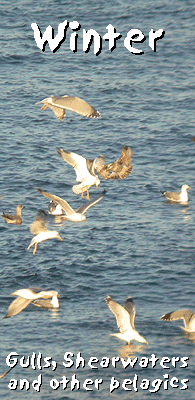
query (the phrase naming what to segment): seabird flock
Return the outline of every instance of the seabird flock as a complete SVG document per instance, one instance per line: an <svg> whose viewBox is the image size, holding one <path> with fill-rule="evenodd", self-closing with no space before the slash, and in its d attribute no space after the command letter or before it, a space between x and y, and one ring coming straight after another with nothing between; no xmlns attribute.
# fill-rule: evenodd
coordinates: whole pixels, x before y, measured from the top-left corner
<svg viewBox="0 0 195 400"><path fill-rule="evenodd" d="M87 203L79 207L76 211L69 205L67 201L56 195L51 194L36 187L37 191L50 200L48 207L48 213L42 210L38 212L34 220L30 225L30 231L33 236L27 250L34 246L33 255L36 254L38 244L44 241L55 238L62 242L63 240L58 232L47 228L48 222L48 218L52 215L60 216L62 220L67 220L73 222L79 222L86 221L85 213L93 206L102 200L107 190L103 190L97 197L89 201L89 191L92 186L96 186L97 189L100 184L100 179L120 180L128 177L133 168L131 162L133 152L129 146L123 146L121 152L121 156L115 161L105 164L105 157L101 155L94 159L87 159L80 155L58 148L57 153L63 160L74 168L76 175L76 180L80 184L73 185L72 189L75 194L81 195L81 199L86 192ZM8 307L6 314L4 318L9 318L18 314L30 304L34 306L55 310L59 308L58 292L54 290L46 290L38 288L28 288L17 290L10 295L17 296ZM144 337L139 334L134 325L135 315L135 307L131 297L127 297L124 307L117 303L108 295L105 300L111 311L115 316L120 333L110 334L124 341L129 345L134 340L149 345ZM41 110L51 109L58 119L63 120L66 115L66 110L72 111L86 117L96 118L101 117L100 113L86 102L78 97L68 96L51 96L35 104L43 104ZM186 309L181 309L162 316L161 319L168 321L183 319L184 323L184 327L180 327L187 332L195 332L195 315L193 311ZM162 192L169 202L176 203L187 204L188 200L188 195L187 190L191 188L187 185L183 185L180 192ZM22 210L25 206L17 205L15 215L7 214L1 214L7 224L22 225ZM9 370L0 376L1 379Z"/></svg>

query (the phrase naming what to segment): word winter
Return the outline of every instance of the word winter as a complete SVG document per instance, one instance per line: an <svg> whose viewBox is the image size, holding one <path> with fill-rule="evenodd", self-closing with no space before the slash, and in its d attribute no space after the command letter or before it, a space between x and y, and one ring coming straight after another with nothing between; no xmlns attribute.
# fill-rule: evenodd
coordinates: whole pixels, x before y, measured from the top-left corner
<svg viewBox="0 0 195 400"><path fill-rule="evenodd" d="M49 25L46 29L43 36L39 27L36 23L32 23L31 26L34 32L34 37L38 47L44 52L46 44L48 43L51 51L54 53L59 49L61 45L66 39L66 34L68 27L73 31L70 36L70 48L74 53L77 52L77 46L78 32L82 26L76 21L69 22L66 20L58 25L58 33L54 38L54 29ZM83 28L83 52L88 53L91 45L94 40L94 53L97 57L101 53L102 47L102 37L93 28L87 31ZM143 43L146 39L145 35L138 29L132 29L128 32L124 42L124 46L133 54L140 55L145 53L140 49L140 50L132 46L132 42L139 43ZM112 51L116 48L116 40L120 39L123 36L119 33L117 33L115 28L110 24L106 28L108 32L103 36L104 40L109 42L109 50ZM154 52L156 52L156 44L157 40L162 39L166 32L162 29L155 31L152 28L149 33L149 45Z"/></svg>

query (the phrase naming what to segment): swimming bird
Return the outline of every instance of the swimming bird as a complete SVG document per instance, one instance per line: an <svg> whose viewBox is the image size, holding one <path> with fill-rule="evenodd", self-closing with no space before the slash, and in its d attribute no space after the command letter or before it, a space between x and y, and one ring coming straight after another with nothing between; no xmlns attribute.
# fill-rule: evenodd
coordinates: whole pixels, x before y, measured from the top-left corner
<svg viewBox="0 0 195 400"><path fill-rule="evenodd" d="M186 309L180 309L182 310L174 311L162 316L161 319L162 320L171 321L178 320L182 319L184 322L184 327L180 327L182 326L179 327L187 332L195 332L195 314L192 310Z"/></svg>
<svg viewBox="0 0 195 400"><path fill-rule="evenodd" d="M132 171L133 168L131 164L131 160L133 153L130 147L128 146L123 146L122 148L121 155L117 160L108 164L104 164L99 170L98 175L103 178L106 179L115 179L115 180L119 179L123 179L127 177Z"/></svg>
<svg viewBox="0 0 195 400"><path fill-rule="evenodd" d="M12 296L18 296L15 300L14 299L8 308L8 309L4 318L8 318L18 314L19 313L31 303L36 306L45 308L54 309L59 308L59 302L58 298L59 296L58 292L53 290L47 291L44 290L40 288L28 288L26 289L21 289L14 291L16 292L11 293Z"/></svg>
<svg viewBox="0 0 195 400"><path fill-rule="evenodd" d="M66 151L63 150L58 148L57 152L63 159L65 161L73 167L76 173L76 178L77 182L82 182L78 185L74 185L72 188L73 192L77 194L81 194L81 197L83 197L84 192L88 192L86 197L89 201L89 190L91 186L96 185L96 189L100 184L100 181L95 171L99 171L99 169L101 166L103 162L103 157L99 157L93 160L88 160L81 156L75 153Z"/></svg>
<svg viewBox="0 0 195 400"><path fill-rule="evenodd" d="M124 307L123 307L112 299L110 296L107 296L105 300L108 306L112 312L115 316L116 317L117 325L120 331L120 333L110 334L111 335L117 337L122 340L126 341L129 345L132 340L135 340L139 342L148 344L144 337L141 336L136 330L134 325L135 313L135 307L132 298L129 296L126 301Z"/></svg>
<svg viewBox="0 0 195 400"><path fill-rule="evenodd" d="M66 201L57 196L50 194L49 193L38 188L36 188L41 194L50 199L56 203L62 208L66 215L63 216L64 219L74 222L79 222L86 221L86 216L84 215L89 208L96 204L102 199L106 192L106 190L105 190L97 197L93 200L86 204L81 206L75 211L72 208Z"/></svg>
<svg viewBox="0 0 195 400"><path fill-rule="evenodd" d="M43 110L47 110L45 109L50 108L54 113L56 117L62 120L63 120L66 115L66 110L74 111L75 112L83 116L94 118L96 118L101 117L100 113L85 101L77 97L73 96L69 96L65 95L66 96L53 96L46 98L39 102L35 104L38 104L43 103L44 105L40 108Z"/></svg>
<svg viewBox="0 0 195 400"><path fill-rule="evenodd" d="M25 207L21 205L18 205L16 208L16 210L15 215L8 214L4 214L3 212L2 216L4 219L6 223L11 224L19 225L22 224L23 220L22 222L22 209Z"/></svg>
<svg viewBox="0 0 195 400"><path fill-rule="evenodd" d="M34 235L35 235L31 241L31 242L27 249L28 250L33 246L34 246L33 255L36 254L38 242L39 243L43 241L56 238L60 240L60 241L64 241L63 240L57 231L52 231L47 229L47 224L45 220L45 213L42 211L40 211L35 219L30 226L30 232Z"/></svg>
<svg viewBox="0 0 195 400"><path fill-rule="evenodd" d="M166 192L161 192L169 201L174 202L187 203L188 201L188 195L187 190L192 188L188 187L190 186L184 184L181 188L181 192L172 192L164 191Z"/></svg>

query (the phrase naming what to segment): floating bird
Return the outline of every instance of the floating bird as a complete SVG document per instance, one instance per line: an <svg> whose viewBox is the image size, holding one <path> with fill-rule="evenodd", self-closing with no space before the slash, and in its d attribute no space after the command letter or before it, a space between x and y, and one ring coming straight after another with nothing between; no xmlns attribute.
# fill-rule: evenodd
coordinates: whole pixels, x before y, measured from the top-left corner
<svg viewBox="0 0 195 400"><path fill-rule="evenodd" d="M106 192L106 190L105 190L97 197L93 200L86 204L81 206L75 211L72 208L66 201L57 196L50 194L49 193L38 188L36 188L41 194L50 199L56 203L62 208L66 215L63 216L64 219L74 222L79 222L86 221L86 216L84 215L88 209L89 209L94 205L96 204L102 199Z"/></svg>
<svg viewBox="0 0 195 400"><path fill-rule="evenodd" d="M35 219L30 226L30 232L34 235L35 235L31 241L31 242L27 249L28 250L33 246L34 246L33 255L36 254L38 242L39 243L43 241L56 238L60 240L60 241L64 241L63 240L57 231L52 231L47 229L47 224L45 220L45 213L42 211L40 211Z"/></svg>
<svg viewBox="0 0 195 400"><path fill-rule="evenodd" d="M195 313L192 311L188 309L180 309L182 310L174 311L162 316L161 318L162 320L171 321L178 320L182 319L184 322L184 327L180 327L182 326L179 327L187 332L195 332Z"/></svg>
<svg viewBox="0 0 195 400"><path fill-rule="evenodd" d="M19 313L31 303L38 307L53 309L59 308L59 302L58 298L59 296L58 292L53 290L49 291L45 291L39 288L30 288L28 289L21 289L14 291L16 292L11 293L12 296L17 296L17 297L10 305L4 318L8 318L18 314Z"/></svg>
<svg viewBox="0 0 195 400"><path fill-rule="evenodd" d="M135 313L135 307L132 298L129 296L126 301L124 307L123 307L112 299L110 296L106 296L108 297L105 299L108 306L112 312L115 316L116 317L117 325L120 331L120 333L110 334L111 335L117 337L122 340L126 341L129 345L132 340L135 340L139 342L148 344L144 337L141 336L136 330L134 325Z"/></svg>
<svg viewBox="0 0 195 400"><path fill-rule="evenodd" d="M86 102L78 97L70 96L64 95L66 96L52 96L48 98L46 98L35 104L39 104L41 103L45 104L40 108L43 110L47 110L45 109L50 108L54 113L56 117L62 120L63 120L66 115L66 110L74 111L75 112L83 116L94 118L96 118L101 117L100 113Z"/></svg>
<svg viewBox="0 0 195 400"><path fill-rule="evenodd" d="M100 184L100 181L98 177L95 173L94 171L99 169L103 162L103 158L101 157L97 158L94 160L88 160L81 156L77 154L72 152L68 152L61 149L57 149L58 154L69 164L75 169L77 182L82 182L78 185L74 185L72 188L73 192L77 194L81 194L81 197L83 197L84 192L88 192L86 197L89 201L89 190L91 186L96 185L97 188Z"/></svg>
<svg viewBox="0 0 195 400"><path fill-rule="evenodd" d="M3 212L2 216L6 222L6 223L11 224L19 225L22 224L23 220L22 222L22 209L25 207L21 205L18 205L16 208L16 210L15 215L8 214L4 214Z"/></svg>
<svg viewBox="0 0 195 400"><path fill-rule="evenodd" d="M187 190L190 189L192 189L187 185L183 185L181 188L181 192L172 192L164 191L166 192L161 192L169 201L174 202L187 203L188 201L188 195Z"/></svg>
<svg viewBox="0 0 195 400"><path fill-rule="evenodd" d="M98 174L101 177L105 179L115 179L115 180L119 179L123 179L127 177L132 171L133 168L131 164L131 160L133 153L130 147L126 146L122 146L121 156L117 160L108 164L102 165L102 168L99 169Z"/></svg>

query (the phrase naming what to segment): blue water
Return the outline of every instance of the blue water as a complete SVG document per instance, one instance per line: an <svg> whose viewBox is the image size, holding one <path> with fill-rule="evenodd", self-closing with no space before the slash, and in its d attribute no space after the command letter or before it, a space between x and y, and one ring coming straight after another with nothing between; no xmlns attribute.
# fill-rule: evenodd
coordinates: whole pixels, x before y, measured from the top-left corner
<svg viewBox="0 0 195 400"><path fill-rule="evenodd" d="M180 328L182 321L166 322L160 320L161 315L180 308L194 308L194 268L195 176L194 172L195 144L190 138L194 135L195 43L194 1L106 1L59 1L43 2L19 0L14 2L0 1L1 29L1 70L0 123L1 151L0 164L1 170L0 211L13 212L17 204L25 205L23 212L23 223L20 227L7 225L2 218L0 225L1 318L0 343L0 373L7 371L6 356L12 352L17 352L18 358L41 354L57 362L57 368L22 368L19 362L0 382L0 395L10 399L76 399L97 398L144 399L151 395L152 384L157 378L163 381L158 392L158 399L194 399L195 392L194 375L195 354L193 337L186 336ZM88 211L86 223L76 224L69 222L57 227L64 242L53 240L40 244L36 255L27 249L32 237L29 227L39 209L47 209L48 201L36 191L35 186L65 198L75 210L85 201L71 191L76 178L73 169L58 156L56 147L76 152L90 159L104 153L109 163L119 157L122 145L130 146L133 151L133 173L123 181L102 181L98 189L92 187L91 198L106 187L107 193L103 200ZM2 319L12 299L10 294L17 289L33 286L57 290L60 295L60 309L55 313L30 306L12 319ZM104 301L107 294L122 305L129 294L134 298L137 314L135 322L137 330L149 341L147 347L136 342L129 348L122 342L108 334L118 332L115 319ZM87 119L68 111L64 122L57 119L50 110L43 111L34 103L52 95L76 95L87 101L101 113L102 119ZM78 32L78 52L72 53L69 42L72 31L68 29L65 41L54 54L47 44L44 53L36 45L31 24L36 22L43 33L48 25L52 26L56 35L58 25L66 20L79 22L82 28ZM103 38L110 23L123 35L116 43L116 49L110 52L108 41L102 40L102 53L95 57L92 46L88 54L82 51L82 30L95 29ZM191 187L188 206L168 204L158 190L179 190L184 183ZM131 28L140 29L146 37L145 41L133 46L144 51L143 55L132 55L124 45L124 39ZM101 368L100 363L103 357L111 357L138 358L137 366L124 368L119 361L115 367ZM59 382L65 375L70 381L75 373L80 383L81 389L72 391L69 384L65 390L61 386L54 391L49 384L54 379ZM86 362L85 368L65 368L63 364L65 352L73 352L73 362L80 351ZM156 42L156 53L149 46L149 33L151 29L165 29L164 38ZM12 378L18 381L25 378L30 382L30 390L9 390L8 385ZM126 391L122 386L124 379L132 379L138 375L138 391ZM88 391L82 386L86 379L103 379L98 391L92 384L93 391ZM153 353L159 360L155 367L142 368L139 363L143 357L150 359ZM163 357L180 357L175 369L170 362L166 364L171 369L165 369L159 364ZM110 394L109 387L112 376L119 381L120 387ZM42 374L42 385L38 393L31 385ZM97 369L93 369L87 364L90 357L98 357ZM174 376L179 380L178 387L172 388L169 382ZM150 386L144 390L139 386L143 379L148 379ZM189 357L188 366L182 369L181 357ZM189 380L187 390L181 390L183 378Z"/></svg>

